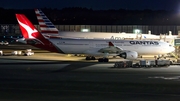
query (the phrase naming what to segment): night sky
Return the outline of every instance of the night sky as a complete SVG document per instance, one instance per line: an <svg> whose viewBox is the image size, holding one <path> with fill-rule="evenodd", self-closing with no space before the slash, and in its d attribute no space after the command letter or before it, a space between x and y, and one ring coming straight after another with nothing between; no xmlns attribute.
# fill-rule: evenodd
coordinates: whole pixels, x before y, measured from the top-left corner
<svg viewBox="0 0 180 101"><path fill-rule="evenodd" d="M180 9L180 0L0 0L0 7L2 7L8 9L26 9L43 8L45 7L50 8L56 8L61 9L67 7L82 7L91 8L95 10L99 10L116 9L120 9L137 10L149 9L154 10L175 10L180 11L177 9Z"/></svg>

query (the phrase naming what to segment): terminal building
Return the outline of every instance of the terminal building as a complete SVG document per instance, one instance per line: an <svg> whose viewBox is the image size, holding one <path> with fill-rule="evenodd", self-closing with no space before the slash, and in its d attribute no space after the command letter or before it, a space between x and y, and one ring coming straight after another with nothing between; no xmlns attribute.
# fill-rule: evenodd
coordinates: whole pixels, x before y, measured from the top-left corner
<svg viewBox="0 0 180 101"><path fill-rule="evenodd" d="M56 29L57 28L61 31L76 31L78 32L83 30L81 29L88 29L88 31L93 32L113 32L117 33L122 32L131 33L135 33L136 29L140 30L140 33L146 34L144 33L149 33L149 32L156 35L164 34L168 34L170 30L173 36L174 35L178 35L179 32L180 34L180 26L162 26L140 25L56 25ZM4 24L0 24L0 36L7 35L17 35L19 34L20 36L20 30L18 25L14 25L8 24L9 25ZM38 25L34 25L39 29L40 29Z"/></svg>

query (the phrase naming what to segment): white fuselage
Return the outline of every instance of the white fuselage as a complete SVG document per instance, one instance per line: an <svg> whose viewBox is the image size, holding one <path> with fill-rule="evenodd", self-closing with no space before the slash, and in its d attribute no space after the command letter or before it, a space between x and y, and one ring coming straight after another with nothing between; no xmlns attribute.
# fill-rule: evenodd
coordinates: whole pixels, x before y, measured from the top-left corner
<svg viewBox="0 0 180 101"><path fill-rule="evenodd" d="M133 40L112 40L94 39L64 39L52 38L48 39L58 48L62 51L67 54L86 54L89 52L87 51L92 51L96 52L100 49L107 47L109 47L108 44L108 42L111 42L118 47L124 50L124 51L128 50L129 51L135 51L139 54L137 55L151 55L166 54L171 52L174 51L174 47L170 46L169 45L168 43L159 41L151 41Z"/></svg>
<svg viewBox="0 0 180 101"><path fill-rule="evenodd" d="M60 34L54 36L59 36L63 38L69 38L84 39L108 39L117 40L128 39L126 38L133 39L150 39L148 40L153 39L160 39L165 37L169 39L173 39L177 37L176 35L170 36L169 35L165 36L161 35L163 36L158 35L148 34L143 34L127 33L116 33L100 32L62 32L64 31L60 32L58 33ZM46 34L48 34L47 32Z"/></svg>

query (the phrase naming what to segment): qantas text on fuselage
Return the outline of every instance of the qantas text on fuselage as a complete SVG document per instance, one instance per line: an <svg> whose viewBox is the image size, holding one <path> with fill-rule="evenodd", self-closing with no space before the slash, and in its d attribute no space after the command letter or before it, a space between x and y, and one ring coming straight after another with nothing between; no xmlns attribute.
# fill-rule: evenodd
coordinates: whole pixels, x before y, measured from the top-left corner
<svg viewBox="0 0 180 101"><path fill-rule="evenodd" d="M159 43L155 41L130 41L130 44L134 44L145 45L159 45Z"/></svg>

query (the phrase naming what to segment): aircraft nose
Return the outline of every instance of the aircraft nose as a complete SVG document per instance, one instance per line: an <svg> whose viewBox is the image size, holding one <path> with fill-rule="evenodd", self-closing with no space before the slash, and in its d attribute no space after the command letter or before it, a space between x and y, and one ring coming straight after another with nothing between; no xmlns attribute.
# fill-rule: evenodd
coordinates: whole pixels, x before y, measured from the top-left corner
<svg viewBox="0 0 180 101"><path fill-rule="evenodd" d="M171 53L172 52L176 50L175 49L172 45L170 48Z"/></svg>

